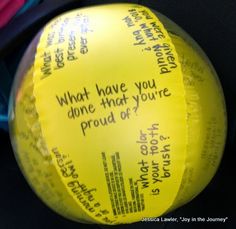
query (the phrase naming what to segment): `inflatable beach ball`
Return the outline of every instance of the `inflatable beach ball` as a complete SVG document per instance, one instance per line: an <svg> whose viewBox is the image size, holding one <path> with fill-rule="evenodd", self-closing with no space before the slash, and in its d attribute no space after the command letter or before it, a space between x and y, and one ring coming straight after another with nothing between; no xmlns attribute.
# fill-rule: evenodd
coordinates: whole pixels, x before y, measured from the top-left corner
<svg viewBox="0 0 236 229"><path fill-rule="evenodd" d="M221 160L226 134L226 114L223 93L215 71L207 57L195 42L179 27L161 14L144 6L131 4L112 4L76 9L58 16L46 24L30 44L19 66L12 91L12 98L10 108L10 132L16 158L26 179L39 198L52 209L66 218L85 223L112 224L132 223L146 218L157 217L167 213L188 202L204 189L214 175Z"/></svg>

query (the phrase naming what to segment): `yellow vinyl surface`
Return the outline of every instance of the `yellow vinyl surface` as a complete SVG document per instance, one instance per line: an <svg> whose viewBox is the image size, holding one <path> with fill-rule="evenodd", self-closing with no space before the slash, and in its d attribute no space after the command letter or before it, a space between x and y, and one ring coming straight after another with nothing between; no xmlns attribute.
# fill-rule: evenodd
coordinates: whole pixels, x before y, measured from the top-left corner
<svg viewBox="0 0 236 229"><path fill-rule="evenodd" d="M109 224L129 223L139 221L146 217L156 217L187 202L202 190L213 176L220 161L224 144L226 129L223 95L215 74L209 64L185 40L174 34L169 33L151 10L143 6L128 4L112 4L73 10L54 19L45 26L38 44L34 63L25 75L15 99L14 118L11 129L15 145L16 155L25 176L36 193L46 204L65 217L82 222Z"/></svg>

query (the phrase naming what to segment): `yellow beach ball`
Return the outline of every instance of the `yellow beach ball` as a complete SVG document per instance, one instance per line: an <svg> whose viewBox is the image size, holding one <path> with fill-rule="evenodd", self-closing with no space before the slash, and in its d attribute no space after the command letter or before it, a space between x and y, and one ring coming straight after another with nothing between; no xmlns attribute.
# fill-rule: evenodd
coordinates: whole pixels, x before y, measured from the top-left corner
<svg viewBox="0 0 236 229"><path fill-rule="evenodd" d="M60 214L70 219L81 222L107 224L116 224L136 222L146 217L155 217L160 216L188 202L204 189L214 175L221 160L226 134L226 119L224 99L221 87L214 69L206 56L196 43L176 25L164 16L144 6L131 4L112 4L76 9L56 17L45 26L31 43L20 64L12 91L12 104L10 110L10 132L17 160L25 177L38 196L51 208Z"/></svg>

